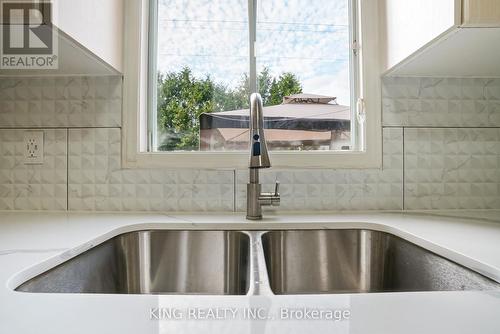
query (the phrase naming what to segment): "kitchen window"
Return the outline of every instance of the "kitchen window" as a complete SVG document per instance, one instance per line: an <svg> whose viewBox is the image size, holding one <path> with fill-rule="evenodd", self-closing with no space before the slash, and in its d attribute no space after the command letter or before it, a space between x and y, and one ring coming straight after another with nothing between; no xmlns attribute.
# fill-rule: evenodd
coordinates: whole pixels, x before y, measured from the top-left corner
<svg viewBox="0 0 500 334"><path fill-rule="evenodd" d="M368 114L363 56L363 31L359 19L363 17L362 4L366 0L289 0L142 0L142 15L138 21L141 53L132 59L138 66L136 88L139 113L134 123L126 104L125 129L125 161L127 165L191 167L194 160L209 168L230 168L245 167L248 156L248 100L251 92L258 91L263 97L266 134L275 167L363 167L380 165L380 129L374 128L380 121L380 105L374 98L372 111ZM134 99L126 92L133 87L125 74L125 96ZM378 78L371 87L379 87ZM138 136L129 136L134 130ZM129 8L127 17L133 16Z"/></svg>

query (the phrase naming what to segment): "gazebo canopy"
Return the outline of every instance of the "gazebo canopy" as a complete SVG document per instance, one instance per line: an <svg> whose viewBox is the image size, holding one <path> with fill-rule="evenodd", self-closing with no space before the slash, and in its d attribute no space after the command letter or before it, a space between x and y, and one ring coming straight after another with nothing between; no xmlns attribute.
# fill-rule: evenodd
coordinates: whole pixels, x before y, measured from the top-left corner
<svg viewBox="0 0 500 334"><path fill-rule="evenodd" d="M350 130L350 122L351 114L350 107L346 106L338 105L335 97L310 94L298 94L285 97L282 104L273 106L265 107L263 109L265 128L270 129L316 131L342 130L346 131ZM200 130L220 128L248 128L249 113L249 109L238 110L214 113L205 113L200 116Z"/></svg>

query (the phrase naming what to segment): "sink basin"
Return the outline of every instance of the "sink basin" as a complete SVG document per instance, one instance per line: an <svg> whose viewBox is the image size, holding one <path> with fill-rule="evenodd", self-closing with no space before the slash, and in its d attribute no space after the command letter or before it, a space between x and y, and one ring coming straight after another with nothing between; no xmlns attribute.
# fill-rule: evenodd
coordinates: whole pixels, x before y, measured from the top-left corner
<svg viewBox="0 0 500 334"><path fill-rule="evenodd" d="M15 290L27 292L62 293L168 294L202 294L225 295L243 295L247 293L249 286L248 272L250 245L249 238L246 234L235 231L168 231L157 230L126 233L113 238L22 284Z"/></svg>
<svg viewBox="0 0 500 334"><path fill-rule="evenodd" d="M63 293L142 294L198 294L221 295L273 294L325 294L348 293L478 290L500 289L500 284L484 276L392 234L369 230L310 230L303 229L283 231L197 231L159 230L129 232L112 238L21 284L16 290L22 292Z"/></svg>
<svg viewBox="0 0 500 334"><path fill-rule="evenodd" d="M264 234L262 240L271 289L276 294L313 294L379 292L436 291L499 289L499 284L477 273L389 233L367 230L294 230L292 231L274 231Z"/></svg>

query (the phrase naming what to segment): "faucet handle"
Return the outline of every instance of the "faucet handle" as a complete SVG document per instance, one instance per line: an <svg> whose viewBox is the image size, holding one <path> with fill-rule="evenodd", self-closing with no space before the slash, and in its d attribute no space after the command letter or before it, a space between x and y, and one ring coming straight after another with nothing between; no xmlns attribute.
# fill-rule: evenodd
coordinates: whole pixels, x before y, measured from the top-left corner
<svg viewBox="0 0 500 334"><path fill-rule="evenodd" d="M274 193L269 192L261 193L258 198L258 203L262 206L279 206L280 204L280 196L279 192L280 182L276 181Z"/></svg>

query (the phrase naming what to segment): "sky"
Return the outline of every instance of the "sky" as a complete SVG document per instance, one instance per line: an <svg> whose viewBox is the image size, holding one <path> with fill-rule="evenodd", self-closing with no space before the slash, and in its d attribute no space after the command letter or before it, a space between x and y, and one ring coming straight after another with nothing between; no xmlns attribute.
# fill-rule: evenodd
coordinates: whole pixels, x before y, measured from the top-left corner
<svg viewBox="0 0 500 334"><path fill-rule="evenodd" d="M297 75L303 86L303 93L319 94L337 97L340 104L350 105L349 80L349 59L348 0L260 0L258 5L257 26L257 66L259 71L265 66L271 70L272 75L277 77L284 72L291 72ZM161 72L179 71L185 65L192 69L195 76L202 78L208 75L217 82L232 87L238 85L244 73L248 73L248 21L247 0L159 0L159 28L158 67Z"/></svg>

